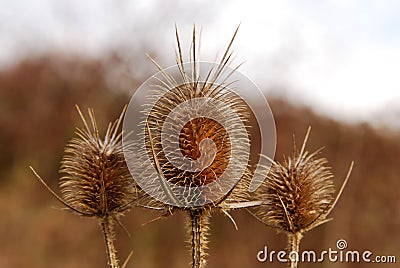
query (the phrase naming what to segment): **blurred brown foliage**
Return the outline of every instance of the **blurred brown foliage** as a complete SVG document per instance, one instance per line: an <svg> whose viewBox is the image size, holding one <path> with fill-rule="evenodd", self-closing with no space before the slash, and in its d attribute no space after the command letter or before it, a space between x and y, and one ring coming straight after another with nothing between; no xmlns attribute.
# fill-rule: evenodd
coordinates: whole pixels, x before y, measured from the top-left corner
<svg viewBox="0 0 400 268"><path fill-rule="evenodd" d="M72 136L76 126L80 124L74 105L78 104L83 109L93 106L100 125L104 130L106 122L115 119L125 103L129 102L129 92L120 90L106 80L110 62L52 55L47 57L27 60L0 72L0 209L1 213L0 230L0 267L106 267L103 240L95 221L78 217L59 209L61 205L36 181L28 166L32 165L57 189L58 169L64 145ZM303 241L302 248L321 251L330 247L336 250L336 240L346 239L351 249L370 250L376 254L396 255L400 250L400 164L400 133L394 131L375 129L368 125L347 125L315 114L310 108L299 107L282 100L269 99L276 121L278 135L276 156L280 160L283 154L292 154L293 132L297 143L301 142L308 126L313 126L308 148L312 151L324 146L322 154L331 162L335 176L335 184L338 188L351 161L355 160L355 168L347 188L333 213L334 221L312 231ZM131 239L119 230L117 246L122 260L133 248L134 256L128 267L148 268L153 267L188 267L189 255L186 245L183 217L179 215L144 226L141 225L157 216L151 212L137 208L128 213L123 222L132 234ZM272 250L281 250L285 245L285 236L269 230L244 211L238 211L233 213L239 227L238 232L224 215L213 215L211 229L209 267L285 267L284 264L258 263L256 253L266 245ZM364 264L325 263L299 265L301 267L364 267ZM396 267L388 264L384 267Z"/></svg>

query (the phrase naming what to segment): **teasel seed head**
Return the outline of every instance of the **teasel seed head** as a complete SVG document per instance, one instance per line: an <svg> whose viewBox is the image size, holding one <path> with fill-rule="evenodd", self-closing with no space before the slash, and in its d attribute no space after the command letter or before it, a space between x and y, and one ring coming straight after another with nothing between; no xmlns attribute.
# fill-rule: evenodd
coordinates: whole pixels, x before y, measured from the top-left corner
<svg viewBox="0 0 400 268"><path fill-rule="evenodd" d="M100 137L93 110L88 108L89 122L84 117L78 106L76 106L85 128L77 128L76 135L66 146L65 155L61 162L60 172L62 176L59 181L61 196L54 192L32 167L31 169L42 184L63 204L73 212L81 216L94 217L98 219L106 246L108 264L109 268L119 268L119 263L114 244L115 237L114 226L115 221L126 231L125 227L119 222L119 217L133 205L143 193L133 180L125 162L122 144L122 134L120 126L127 107L124 108L120 116L114 123L110 123L103 138ZM132 251L127 258L124 267L132 255Z"/></svg>
<svg viewBox="0 0 400 268"><path fill-rule="evenodd" d="M244 160L247 165L247 159L239 160L243 156L238 154L232 156L232 142L226 130L223 125L215 120L205 117L200 117L194 118L187 122L179 132L179 145L180 151L169 150L169 158L165 154L162 144L163 126L158 123L164 121L170 113L176 107L172 106L167 107L173 100L167 92L159 101L150 113L147 123L153 140L153 147L148 143L148 150L154 150L157 156L161 171L165 180L177 186L189 188L192 187L201 187L217 181L227 169L232 157L235 158L234 162L240 165ZM241 105L234 98L230 99L221 95L212 93L206 96L225 103L225 109L234 111L242 116L242 122L245 122L244 115ZM168 159L180 157L182 155L193 161L200 161L199 166L206 166L206 168L198 171L185 169L171 163ZM183 90L182 88L178 87L173 89L174 93ZM241 176L240 172L240 168L237 168L239 175L231 173L230 176ZM165 138L172 141L176 138L172 135ZM196 92L196 88L184 89L190 91ZM231 127L235 126L236 122L232 120ZM188 193L188 196L194 197L194 193ZM159 112L160 107L166 111ZM185 113L177 116L185 117ZM181 100L183 102L191 99ZM200 93L196 97L201 97ZM230 124L230 122L224 122L226 124ZM213 206L211 201L209 206ZM145 137L148 141L149 136ZM231 118L226 118L227 121Z"/></svg>
<svg viewBox="0 0 400 268"><path fill-rule="evenodd" d="M85 216L94 216L99 218L110 215L118 215L129 209L136 195L136 187L127 167L125 161L121 141L122 133L118 132L125 110L125 108L117 121L108 125L104 138L101 138L98 129L93 110L89 108L88 112L90 121L88 123L79 108L77 107L79 113L84 124L84 128L77 128L76 135L66 146L65 153L66 153L61 162L60 172L62 176L60 180L60 188L62 199L77 212Z"/></svg>
<svg viewBox="0 0 400 268"><path fill-rule="evenodd" d="M304 149L311 129L309 127L300 152L298 153L295 146L294 151L292 156L284 159L283 162L276 162L272 160L272 165L266 179L259 189L256 191L255 198L263 201L264 205L256 206L253 211L249 210L258 220L280 232L285 232L288 239L288 246L287 248L289 256L294 252L298 253L301 239L306 232L326 222L332 220L327 218L338 200L349 178L354 163L352 163L340 190L339 190L335 198L335 191L333 181L333 175L326 159L319 157L320 150L310 153ZM289 267L293 268L297 268L298 262L297 258L291 257Z"/></svg>
<svg viewBox="0 0 400 268"><path fill-rule="evenodd" d="M228 211L235 208L241 208L246 205L236 204L247 199L248 180L244 184L244 178L249 179L250 144L248 127L249 105L236 93L230 88L232 81L228 78L237 70L229 68L232 55L230 49L238 29L235 32L219 64L202 64L198 61L196 47L196 31L193 27L190 61L184 64L179 37L176 28L177 50L177 65L173 73L168 69L164 70L153 60L161 74L157 79L156 87L148 97L148 105L143 113L147 116L141 121L146 131L141 131L135 148L127 158L131 171L142 176L144 189L159 202L148 199L148 207L154 208L161 205L165 212L164 216L168 216L177 210L186 211L193 268L204 268L206 264L207 237L210 213L215 210L223 212L234 222Z"/></svg>
<svg viewBox="0 0 400 268"><path fill-rule="evenodd" d="M292 156L284 159L282 162L273 162L272 166L266 179L260 188L256 191L255 198L264 201L264 205L259 206L254 209L254 215L261 221L279 231L290 233L304 233L330 220L327 217L337 202L345 186L350 175L353 164L353 162L341 188L335 198L335 189L333 181L333 175L326 159L319 157L320 150L310 153L304 149L310 132L309 127L300 152L296 152L296 147Z"/></svg>
<svg viewBox="0 0 400 268"><path fill-rule="evenodd" d="M142 122L145 127L134 150L132 150L132 161L127 155L127 161L134 164L130 167L133 172L142 176L144 184L149 184L143 189L150 189L150 193L160 201L180 209L190 209L200 207L215 208L226 199L245 172L250 160L247 153L249 146L248 128L249 106L231 89L226 81L233 69L228 69L231 57L230 48L236 32L219 64L201 65L197 58L196 32L194 27L191 49L191 61L184 64L178 33L176 32L178 46L176 72L172 74L158 66L163 79L150 93L147 97L149 103L143 114L147 115ZM155 169L146 168L148 166L155 167ZM199 71L205 67L210 69Z"/></svg>

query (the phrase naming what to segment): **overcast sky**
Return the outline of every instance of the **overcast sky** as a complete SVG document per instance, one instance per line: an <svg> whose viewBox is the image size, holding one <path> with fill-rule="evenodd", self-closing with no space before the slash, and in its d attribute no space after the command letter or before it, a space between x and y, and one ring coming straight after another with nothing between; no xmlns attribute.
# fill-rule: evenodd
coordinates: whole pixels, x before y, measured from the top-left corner
<svg viewBox="0 0 400 268"><path fill-rule="evenodd" d="M144 61L146 52L159 55L162 64L170 65L174 64L174 23L178 25L184 46L189 47L191 29L194 22L202 31L202 55L204 60L213 60L217 53L221 54L238 24L242 23L234 47L237 63L245 62L240 70L268 94L278 94L298 102L313 106L317 111L346 120L362 120L374 118L380 113L395 120L400 117L400 21L400 0L376 0L284 1L218 1L159 1L88 0L84 1L70 0L37 0L33 1L13 0L0 0L0 63L4 66L33 52L40 53L51 50L69 53L74 52L99 57L109 50L121 49L127 59L134 57ZM154 67L147 62L145 71Z"/></svg>

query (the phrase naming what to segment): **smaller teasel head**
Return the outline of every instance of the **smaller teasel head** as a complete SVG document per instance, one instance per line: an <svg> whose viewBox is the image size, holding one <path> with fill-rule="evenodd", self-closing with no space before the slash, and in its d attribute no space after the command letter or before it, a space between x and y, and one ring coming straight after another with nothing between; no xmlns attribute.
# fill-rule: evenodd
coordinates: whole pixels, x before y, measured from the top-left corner
<svg viewBox="0 0 400 268"><path fill-rule="evenodd" d="M125 108L119 117L114 123L110 123L103 137L101 137L99 131L95 118L94 113L92 109L88 109L89 121L86 120L78 106L77 107L78 112L82 120L84 127L76 129L76 136L67 145L65 149L65 154L61 162L60 172L61 176L59 183L61 195L56 194L39 176L35 171L35 173L38 178L56 198L71 210L79 215L84 216L103 218L110 216L118 216L130 208L137 197L138 190L131 176L126 164L121 141L122 137L120 126L125 112Z"/></svg>
<svg viewBox="0 0 400 268"><path fill-rule="evenodd" d="M110 123L103 138L101 138L98 129L93 110L89 108L88 112L90 120L89 124L85 119L78 107L78 111L84 124L84 128L77 128L76 135L67 145L65 151L65 155L62 160L61 165L60 172L62 176L60 180L60 188L63 200L76 210L87 216L93 216L102 217L108 215L116 215L126 210L130 207L135 196L136 188L133 180L126 165L121 142L122 134L119 130L125 109L114 123Z"/></svg>
<svg viewBox="0 0 400 268"><path fill-rule="evenodd" d="M272 227L278 231L295 234L302 234L330 220L327 217L335 205L348 180L353 164L352 164L345 180L341 188L335 198L335 188L333 182L333 175L326 159L319 157L320 150L310 153L304 149L310 132L309 128L304 141L300 152L296 152L296 147L292 156L286 158L281 162L273 162L269 173L263 184L256 192L256 199L264 201L264 204L254 209L254 215L261 221L267 225Z"/></svg>

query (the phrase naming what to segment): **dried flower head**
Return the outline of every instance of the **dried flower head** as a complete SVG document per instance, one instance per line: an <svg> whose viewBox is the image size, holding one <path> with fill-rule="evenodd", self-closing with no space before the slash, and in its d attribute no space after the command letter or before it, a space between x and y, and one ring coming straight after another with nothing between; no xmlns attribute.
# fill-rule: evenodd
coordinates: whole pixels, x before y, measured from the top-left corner
<svg viewBox="0 0 400 268"><path fill-rule="evenodd" d="M292 157L285 158L283 162L273 162L267 178L262 185L256 192L256 199L264 201L264 205L259 206L254 209L252 214L262 222L278 231L283 231L288 235L289 241L289 252L294 251L298 252L299 243L304 233L330 220L327 217L337 202L348 180L353 164L352 164L341 188L336 197L332 174L325 158L318 157L320 150L310 153L304 150L310 131L309 127L300 152L298 154L295 149ZM292 267L297 267L297 263L292 263Z"/></svg>
<svg viewBox="0 0 400 268"><path fill-rule="evenodd" d="M188 216L188 227L192 252L192 267L205 267L206 261L208 219L212 210L221 211L232 219L228 213L229 209L245 207L251 204L241 204L247 194L246 182L249 162L249 152L248 125L249 107L236 93L229 88L229 76L237 69L229 69L232 53L230 49L236 34L236 30L219 64L201 65L197 58L196 32L194 27L191 46L189 63L184 63L179 37L176 29L177 47L177 74L171 74L156 64L162 75L156 88L148 98L154 100L148 108L143 124L146 127L134 152L132 169L138 168L137 174L143 174L144 183L151 186L146 188L161 201L158 205L164 206L167 216L178 210L184 210ZM154 200L148 199L148 206L154 208ZM142 165L149 159L149 165ZM206 70L199 70L204 66Z"/></svg>
<svg viewBox="0 0 400 268"><path fill-rule="evenodd" d="M160 182L155 178L161 176L162 182L167 185L161 189L157 183L146 188L152 190L154 196L160 196L159 200L180 208L202 206L214 207L219 203L226 199L229 191L242 176L248 163L248 156L244 153L249 145L247 126L248 108L243 100L229 88L225 81L221 82L223 76L229 76L227 67L231 59L230 43L220 63L212 65L200 65L197 58L196 45L196 33L194 28L191 48L191 60L189 64L184 63L178 33L176 32L178 46L177 59L178 80L169 73L159 67L165 81L160 82L148 98L156 100L146 111L147 116L145 120L146 130L141 138L146 141L145 147L138 143L137 155L137 164L133 165L132 169L138 168L137 173L150 178L145 183ZM149 165L156 167L157 172L150 173L149 169L145 170L142 163L150 157ZM211 184L220 186L211 189ZM210 68L210 70L198 70L202 68Z"/></svg>
<svg viewBox="0 0 400 268"><path fill-rule="evenodd" d="M103 138L101 138L98 129L93 110L89 108L88 112L90 120L88 123L79 108L77 107L78 112L84 124L84 128L77 128L76 135L67 145L65 151L65 155L61 162L60 174L64 175L60 178L60 186L61 196L54 192L38 174L31 168L35 175L50 192L62 203L73 212L81 216L96 217L99 221L102 232L105 240L109 267L115 268L119 267L115 248L113 242L115 238L113 227L115 221L122 226L119 221L119 217L132 206L132 203L137 199L139 190L133 180L126 165L121 142L122 134L119 130L125 111L125 107L118 119L114 123L110 123ZM127 260L131 257L131 253Z"/></svg>
<svg viewBox="0 0 400 268"><path fill-rule="evenodd" d="M109 125L103 139L100 138L98 129L93 110L89 109L90 126L86 121L78 107L78 111L85 127L83 128L77 128L77 137L72 139L67 145L65 151L66 155L62 159L60 171L63 175L60 180L60 188L63 200L81 214L85 216L90 216L103 217L107 215L117 215L130 208L135 195L136 187L127 167L124 158L121 141L121 135L118 131L124 112L121 115L117 121Z"/></svg>
<svg viewBox="0 0 400 268"><path fill-rule="evenodd" d="M326 159L318 157L320 150L310 153L304 149L309 135L309 128L300 152L294 151L293 156L284 159L282 163L274 161L267 178L260 188L256 192L256 198L264 201L264 205L257 207L256 212L257 217L264 222L280 231L295 233L298 232L305 232L327 221L328 214L336 203L338 196L335 199L335 190L333 182L333 175ZM343 188L348 179L348 175L342 187Z"/></svg>

